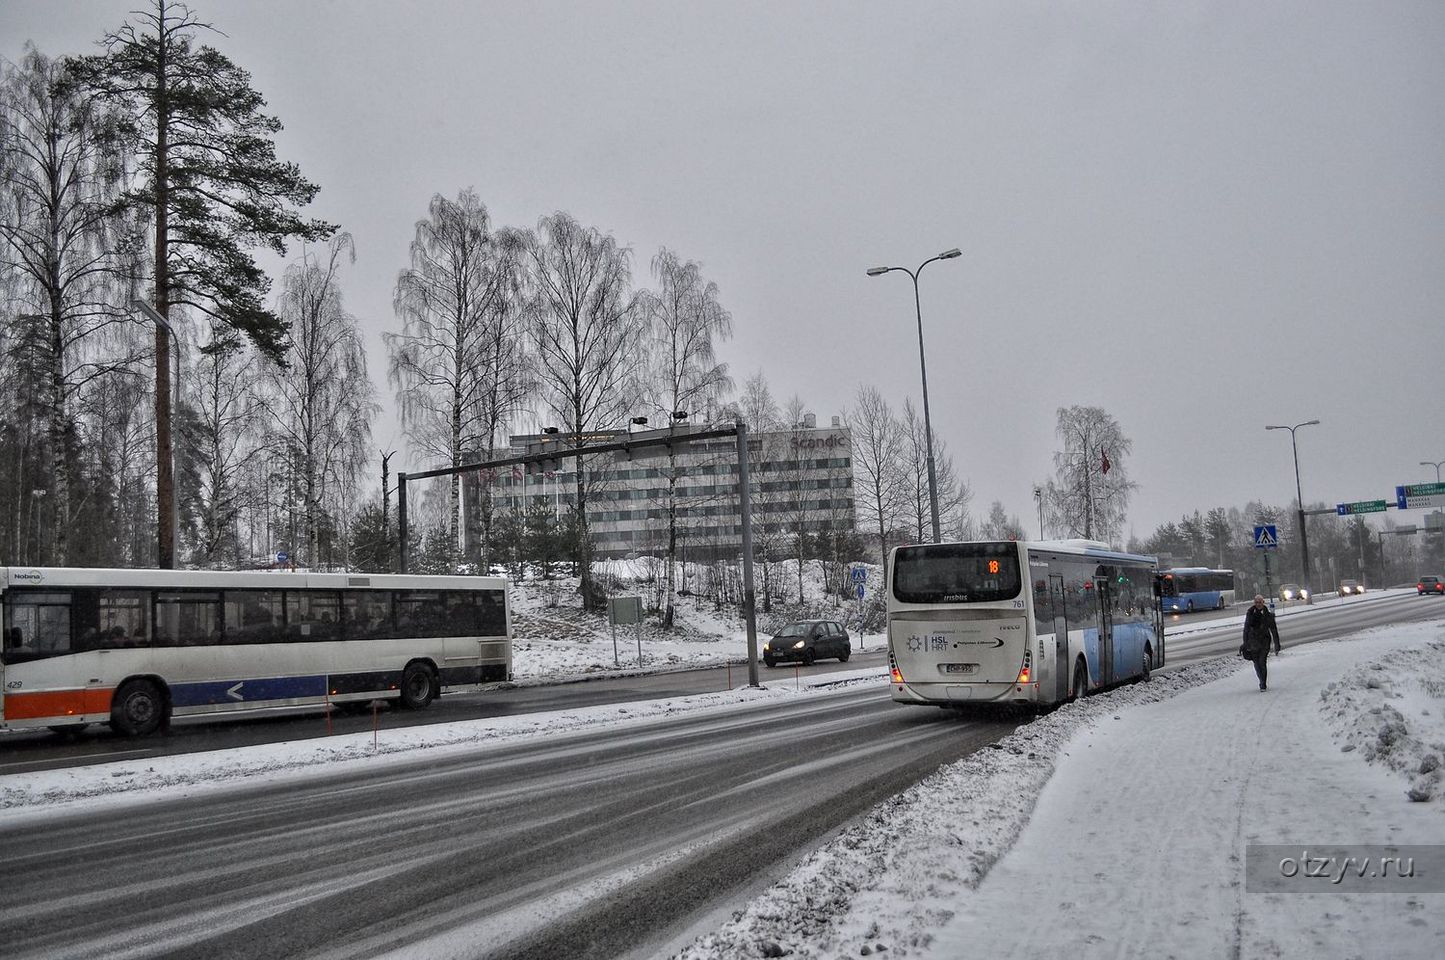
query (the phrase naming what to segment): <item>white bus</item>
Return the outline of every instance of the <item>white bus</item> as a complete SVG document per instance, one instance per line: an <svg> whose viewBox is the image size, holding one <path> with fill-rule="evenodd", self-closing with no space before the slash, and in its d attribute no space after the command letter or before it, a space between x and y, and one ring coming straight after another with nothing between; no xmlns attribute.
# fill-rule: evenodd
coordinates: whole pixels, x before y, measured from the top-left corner
<svg viewBox="0 0 1445 960"><path fill-rule="evenodd" d="M972 704L1049 705L1072 699L1093 690L1136 677L1147 679L1152 669L1165 663L1164 635L1156 594L1157 565L1154 558L1114 552L1101 543L1074 540L1029 542L1003 541L950 543L898 547L891 553L888 601L888 640L892 698L900 703L962 708Z"/></svg>
<svg viewBox="0 0 1445 960"><path fill-rule="evenodd" d="M104 721L127 736L153 733L175 717L219 714L271 707L333 704L354 711L377 699L395 700L402 708L422 709L443 692L475 689L511 678L511 643L508 583L499 578L0 567L0 729L47 727L66 732Z"/></svg>

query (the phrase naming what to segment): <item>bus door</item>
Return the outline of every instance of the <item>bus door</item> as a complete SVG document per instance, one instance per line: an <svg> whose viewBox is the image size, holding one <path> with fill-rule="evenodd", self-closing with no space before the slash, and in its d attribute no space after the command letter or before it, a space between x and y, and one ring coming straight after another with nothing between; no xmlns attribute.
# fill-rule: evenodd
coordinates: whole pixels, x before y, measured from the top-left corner
<svg viewBox="0 0 1445 960"><path fill-rule="evenodd" d="M1094 581L1095 598L1098 607L1099 625L1099 685L1114 683L1114 648L1112 631L1113 621L1112 611L1113 597L1111 578L1107 576L1095 576Z"/></svg>
<svg viewBox="0 0 1445 960"><path fill-rule="evenodd" d="M1065 602L1066 598L1063 575L1050 574L1048 578L1049 584L1049 594L1052 600L1053 624L1055 639L1055 702L1062 702L1068 699L1072 672L1069 656L1068 623Z"/></svg>

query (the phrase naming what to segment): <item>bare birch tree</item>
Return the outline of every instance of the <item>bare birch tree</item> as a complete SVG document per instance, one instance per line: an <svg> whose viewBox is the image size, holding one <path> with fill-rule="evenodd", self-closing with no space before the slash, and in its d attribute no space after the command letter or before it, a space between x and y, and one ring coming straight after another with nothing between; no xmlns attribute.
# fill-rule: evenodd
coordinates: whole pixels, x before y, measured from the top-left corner
<svg viewBox="0 0 1445 960"><path fill-rule="evenodd" d="M268 373L269 388L264 400L276 449L282 451L291 469L294 492L301 502L301 530L296 533L302 558L311 565L321 562L317 531L336 522L367 459L371 437L371 420L378 409L356 320L345 310L338 276L343 260L355 257L350 236L344 232L331 239L320 257L307 250L285 272L278 313L290 324L284 357L287 366L272 365Z"/></svg>
<svg viewBox="0 0 1445 960"><path fill-rule="evenodd" d="M123 166L114 123L85 92L69 82L62 63L45 57L28 44L21 65L6 65L0 84L0 246L15 272L16 298L25 314L22 338L38 375L34 412L43 421L41 469L31 489L44 489L50 516L51 541L47 561L64 566L69 560L69 538L72 531L75 399L87 384L133 359L94 349L98 334L126 317L109 306L123 259L116 253L124 222L114 208L123 186Z"/></svg>
<svg viewBox="0 0 1445 960"><path fill-rule="evenodd" d="M905 505L902 518L908 527L908 536L916 543L927 543L931 536L931 510L927 468L927 446L924 420L913 405L910 398L905 398L902 425L905 441L903 446L904 490ZM935 472L941 529L957 532L966 525L961 515L967 516L973 493L966 482L958 478L952 456L948 452L946 443L934 432Z"/></svg>
<svg viewBox="0 0 1445 960"><path fill-rule="evenodd" d="M259 358L232 329L212 323L209 340L198 347L198 361L187 370L192 407L181 421L181 437L194 465L196 488L185 511L193 528L194 550L191 562L203 566L234 567L243 555L238 533L239 519L255 493L247 482L248 466L264 440L264 411L255 390L260 368Z"/></svg>
<svg viewBox="0 0 1445 960"><path fill-rule="evenodd" d="M524 242L529 290L528 309L541 401L565 426L566 441L575 446L575 508L576 551L584 608L595 609L602 603L592 589L591 552L586 513L588 485L583 453L594 431L624 426L638 399L635 395L645 317L631 288L629 252L595 228L585 228L563 211L544 218Z"/></svg>
<svg viewBox="0 0 1445 960"><path fill-rule="evenodd" d="M1132 452L1132 441L1125 437L1117 421L1101 408L1075 406L1059 409L1056 432L1064 448L1054 454L1055 477L1049 481L1046 491L1047 512L1050 526L1067 531L1067 535L1109 541L1116 540L1123 524L1129 500L1137 485L1128 479L1127 456Z"/></svg>
<svg viewBox="0 0 1445 960"><path fill-rule="evenodd" d="M705 279L697 262L681 260L674 252L664 249L653 259L652 268L658 289L642 294L638 304L647 322L645 390L647 406L663 425L675 423L675 416L699 413L733 387L727 364L717 361L713 344L731 337L731 317L721 302L717 284ZM674 623L678 534L678 486L681 476L675 449L669 448L666 472L667 489L665 498L666 550L665 591L662 621L663 629L671 629Z"/></svg>
<svg viewBox="0 0 1445 960"><path fill-rule="evenodd" d="M383 335L390 355L389 376L414 448L452 467L460 466L469 443L488 460L493 457L501 428L515 415L529 388L524 315L519 299L521 239L511 230L494 231L486 207L471 189L461 191L456 200L434 195L426 219L417 222L410 250L410 266L398 275L393 305L404 326L401 333ZM460 481L456 475L449 478L447 524L454 553L461 548ZM488 562L492 517L490 485L482 485L482 563Z"/></svg>
<svg viewBox="0 0 1445 960"><path fill-rule="evenodd" d="M749 428L748 456L753 488L751 492L754 518L754 547L763 577L762 613L770 613L776 573L774 566L785 548L785 529L780 520L781 509L786 498L777 481L763 479L762 464L779 462L784 455L777 433L781 425L781 413L763 372L759 371L745 380L738 402L738 412Z"/></svg>
<svg viewBox="0 0 1445 960"><path fill-rule="evenodd" d="M876 534L883 571L883 582L887 582L887 561L890 531L896 526L907 503L907 484L903 466L906 453L906 440L903 427L887 402L875 387L865 385L858 389L854 407L847 416L852 438L852 456L855 480L855 495L861 525Z"/></svg>

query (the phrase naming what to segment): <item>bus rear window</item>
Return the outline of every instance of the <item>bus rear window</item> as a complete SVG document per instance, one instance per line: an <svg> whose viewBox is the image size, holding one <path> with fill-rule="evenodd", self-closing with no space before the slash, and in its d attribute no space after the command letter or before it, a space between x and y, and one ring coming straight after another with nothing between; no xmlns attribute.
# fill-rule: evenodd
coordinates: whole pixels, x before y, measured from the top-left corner
<svg viewBox="0 0 1445 960"><path fill-rule="evenodd" d="M893 574L893 590L896 600L907 603L971 603L1000 601L1018 597L1021 587L1017 545L1013 543L967 543L913 546L898 549Z"/></svg>

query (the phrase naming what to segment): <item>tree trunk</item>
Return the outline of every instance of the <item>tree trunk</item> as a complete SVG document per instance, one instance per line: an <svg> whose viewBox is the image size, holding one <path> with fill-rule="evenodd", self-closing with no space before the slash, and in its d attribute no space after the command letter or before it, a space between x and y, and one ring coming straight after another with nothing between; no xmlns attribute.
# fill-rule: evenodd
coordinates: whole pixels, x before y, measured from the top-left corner
<svg viewBox="0 0 1445 960"><path fill-rule="evenodd" d="M156 370L154 402L156 437L157 477L157 563L160 569L173 569L175 565L175 546L173 524L175 491L172 464L170 341L169 331L164 324L158 324L155 333L155 358ZM155 307L160 316L168 321L170 301L168 257L168 124L167 69L165 36L163 30L158 49L156 76L156 143L154 185L156 212L155 235Z"/></svg>

